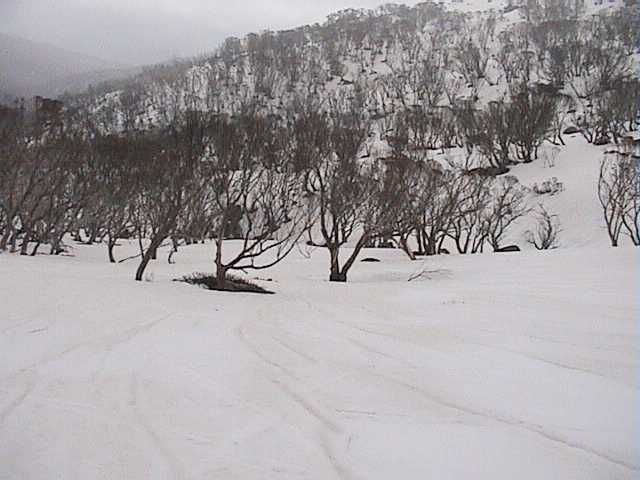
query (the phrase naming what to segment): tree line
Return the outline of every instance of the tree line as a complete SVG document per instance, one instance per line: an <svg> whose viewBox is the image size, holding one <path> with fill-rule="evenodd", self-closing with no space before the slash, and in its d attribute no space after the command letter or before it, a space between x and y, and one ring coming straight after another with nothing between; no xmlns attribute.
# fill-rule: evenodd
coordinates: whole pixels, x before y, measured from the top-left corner
<svg viewBox="0 0 640 480"><path fill-rule="evenodd" d="M478 253L488 246L498 251L511 225L529 211L525 201L525 190L512 176L497 178L453 165L448 168L427 159L426 153L410 149L408 136L393 138L393 151L383 159L366 154L373 124L348 98L336 97L326 104L300 103L284 120L259 114L251 104L232 115L192 110L179 110L169 126L146 130L102 134L71 115L46 120L23 117L0 125L0 251L18 251L24 255L36 255L45 245L51 254L62 254L69 239L89 243L105 243L109 261L116 263L118 240L136 239L140 248L136 280L144 279L144 271L161 246L169 244L174 252L182 245L210 240L215 247L216 280L223 286L230 270L261 270L277 264L301 241L329 250L331 281L345 281L361 250L381 238L394 240L413 260L416 254L432 255L440 253L446 240L451 240L460 253ZM343 248L348 242L355 247L346 254Z"/></svg>

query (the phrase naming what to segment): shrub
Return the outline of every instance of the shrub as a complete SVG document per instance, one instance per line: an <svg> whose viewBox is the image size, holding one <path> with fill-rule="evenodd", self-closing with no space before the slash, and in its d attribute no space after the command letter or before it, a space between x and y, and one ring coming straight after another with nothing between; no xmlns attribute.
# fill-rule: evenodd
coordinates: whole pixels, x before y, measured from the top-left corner
<svg viewBox="0 0 640 480"><path fill-rule="evenodd" d="M540 185L534 184L533 189L534 192L539 195L549 195L553 196L563 191L564 191L564 184L558 180L555 176L549 180L545 181Z"/></svg>
<svg viewBox="0 0 640 480"><path fill-rule="evenodd" d="M246 279L227 274L225 282L223 287L220 287L217 282L216 275L201 273L195 273L176 280L176 281L186 283L190 285L196 285L209 290L233 292L255 293L264 294L273 294L274 292L269 291L258 285Z"/></svg>

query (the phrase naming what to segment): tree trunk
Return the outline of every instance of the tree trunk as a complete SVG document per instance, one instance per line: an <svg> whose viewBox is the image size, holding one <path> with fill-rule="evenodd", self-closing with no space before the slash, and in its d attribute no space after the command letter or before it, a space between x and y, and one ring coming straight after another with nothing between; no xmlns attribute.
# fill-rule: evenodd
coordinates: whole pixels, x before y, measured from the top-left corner
<svg viewBox="0 0 640 480"><path fill-rule="evenodd" d="M221 265L218 265L216 269L216 283L218 288L223 289L225 288L226 280L226 274L227 272L225 267Z"/></svg>
<svg viewBox="0 0 640 480"><path fill-rule="evenodd" d="M418 250L421 254L425 254L426 247L425 249L424 235L423 232L421 228L416 229L416 237L418 245Z"/></svg>
<svg viewBox="0 0 640 480"><path fill-rule="evenodd" d="M351 255L337 274L334 277L332 269L332 278L336 278L330 281L343 282L347 282L347 274L354 264L360 252L364 247L368 241L372 236L366 232L358 241Z"/></svg>
<svg viewBox="0 0 640 480"><path fill-rule="evenodd" d="M1 240L0 241L0 251L4 251L7 250L7 247L10 239L13 233L13 228L9 222L7 226L7 228L3 235Z"/></svg>
<svg viewBox="0 0 640 480"><path fill-rule="evenodd" d="M27 251L30 239L30 235L28 232L24 235L20 251L20 255L25 256L29 253Z"/></svg>
<svg viewBox="0 0 640 480"><path fill-rule="evenodd" d="M425 240L425 245L424 252L426 256L435 256L438 252L435 236L431 235L432 236L428 236Z"/></svg>
<svg viewBox="0 0 640 480"><path fill-rule="evenodd" d="M36 256L42 241L38 240L31 253L30 256L34 257L35 256Z"/></svg>
<svg viewBox="0 0 640 480"><path fill-rule="evenodd" d="M114 263L113 264L117 263L114 254L114 248L117 241L117 239L111 237L113 236L109 235L108 236L108 256L110 263Z"/></svg>
<svg viewBox="0 0 640 480"><path fill-rule="evenodd" d="M410 247L408 243L408 238L405 236L401 235L400 238L400 245L402 249L412 261L416 261L416 257L414 253Z"/></svg>
<svg viewBox="0 0 640 480"><path fill-rule="evenodd" d="M223 221L217 233L216 244L216 255L215 259L216 269L216 283L218 287L222 289L225 287L226 279L226 269L223 264L222 260L224 235L224 229L225 222Z"/></svg>
<svg viewBox="0 0 640 480"><path fill-rule="evenodd" d="M16 251L17 245L18 233L14 228L10 241L9 240L10 246L10 252L13 253Z"/></svg>
<svg viewBox="0 0 640 480"><path fill-rule="evenodd" d="M164 235L158 235L153 238L149 247L144 254L141 261L136 273L136 281L142 281L143 279L144 272L150 261L152 260L153 252L157 251L157 249L164 239Z"/></svg>
<svg viewBox="0 0 640 480"><path fill-rule="evenodd" d="M96 242L98 232L97 231L97 226L92 225L91 228L90 236L87 242L88 245L91 245Z"/></svg>
<svg viewBox="0 0 640 480"><path fill-rule="evenodd" d="M170 264L174 264L173 257L178 251L178 240L174 237L171 238L172 243L172 247L169 254L168 259L168 263Z"/></svg>
<svg viewBox="0 0 640 480"><path fill-rule="evenodd" d="M60 255L63 251L63 250L60 246L62 243L62 239L61 237L57 237L52 241L50 255Z"/></svg>
<svg viewBox="0 0 640 480"><path fill-rule="evenodd" d="M330 282L345 283L347 282L347 273L345 272L334 272L332 271L330 275Z"/></svg>
<svg viewBox="0 0 640 480"><path fill-rule="evenodd" d="M328 246L330 257L330 282L347 282L346 274L344 275L340 272L339 257L339 246L335 245Z"/></svg>

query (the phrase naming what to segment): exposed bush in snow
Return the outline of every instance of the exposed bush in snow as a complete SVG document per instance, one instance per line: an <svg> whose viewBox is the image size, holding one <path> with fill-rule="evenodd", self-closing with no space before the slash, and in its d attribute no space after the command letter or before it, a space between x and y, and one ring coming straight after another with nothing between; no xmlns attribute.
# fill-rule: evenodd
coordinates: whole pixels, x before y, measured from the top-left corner
<svg viewBox="0 0 640 480"><path fill-rule="evenodd" d="M273 292L267 290L255 283L243 278L227 274L226 280L222 288L218 283L216 275L201 273L195 273L176 280L176 281L199 286L210 290L232 292L256 293L263 294L273 294Z"/></svg>
<svg viewBox="0 0 640 480"><path fill-rule="evenodd" d="M540 185L536 184L533 185L532 189L536 194L541 195L548 195L553 196L564 191L564 184L558 181L557 177L552 177L552 178L541 183Z"/></svg>

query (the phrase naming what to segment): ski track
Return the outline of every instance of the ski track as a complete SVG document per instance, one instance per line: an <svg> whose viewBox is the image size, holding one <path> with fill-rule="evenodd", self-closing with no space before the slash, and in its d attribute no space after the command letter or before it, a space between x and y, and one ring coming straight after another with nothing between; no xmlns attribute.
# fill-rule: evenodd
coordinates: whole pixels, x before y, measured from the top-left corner
<svg viewBox="0 0 640 480"><path fill-rule="evenodd" d="M146 433L156 447L159 454L165 461L172 473L171 477L178 480L186 478L183 467L177 457L167 446L165 442L153 426L148 420L141 407L140 392L140 387L138 379L136 375L132 375L130 387L130 404L133 411L134 417L140 426Z"/></svg>
<svg viewBox="0 0 640 480"><path fill-rule="evenodd" d="M521 288L495 287L506 291L503 300L483 299L450 285L463 275L454 265L450 279L407 284L390 283L383 309L375 307L383 287L355 282L346 289L322 283L304 284L278 283L284 291L270 298L224 295L157 282L132 293L136 314L120 315L111 326L108 312L95 330L86 327L65 343L60 329L73 327L87 317L60 317L52 327L41 317L28 329L10 327L0 334L0 341L30 339L39 347L4 365L5 374L0 380L0 445L18 436L25 445L53 442L57 432L39 429L42 418L65 418L95 448L82 465L64 464L66 473L82 472L85 479L115 472L139 472L144 458L159 479L213 478L331 478L353 480L382 477L369 463L384 461L376 450L403 441L398 437L385 438L386 427L391 432L423 428L426 440L436 438L443 427L448 442L465 442L465 434L505 437L534 449L531 455L543 455L550 450L563 452L552 460L576 473L591 463L606 478L633 478L640 470L631 455L620 414L600 415L601 409L614 409L625 405L606 393L608 388L628 398L632 389L626 373L607 375L619 362L632 367L634 360L624 355L637 350L628 337L624 312L634 314L624 302L615 312L615 322L574 321L590 309L575 301L568 304L567 319L543 318L538 325L535 306L548 302L552 308L562 308L562 294L550 299L539 293L541 283L532 282L533 293L523 298ZM548 418L543 409L566 390L545 392L539 408L535 398L516 397L520 405L501 398L500 381L528 388L515 369L521 368L549 378L544 386L567 382L566 389L587 387L586 396L605 392L605 398L589 398L597 418L591 422L586 408L562 416L562 407L556 407ZM137 461L111 449L124 431L134 435ZM90 440L90 424L110 426L103 439ZM36 480L47 478L36 464L20 466ZM469 367L488 374L468 388ZM605 297L594 311L603 313L614 297ZM581 353L574 360L564 347ZM461 445L468 460L471 446Z"/></svg>
<svg viewBox="0 0 640 480"><path fill-rule="evenodd" d="M569 440L560 435L548 431L540 425L531 424L527 422L459 404L436 395L412 384L377 374L370 370L364 370L361 374L376 376L386 381L403 387L441 406L466 414L483 418L534 434L546 440L600 459L633 472L640 472L640 467L583 444ZM474 341L459 337L452 339L462 344L471 344L498 351L505 352L558 368L600 377L611 381L615 380L593 371L567 365L524 352ZM398 336L350 324L336 319L340 316L348 318L350 313L344 311L344 304L332 311L326 308L314 308L317 312L321 312L325 319L332 318L334 323L357 331L365 335L385 338L395 341L408 343L422 347L419 343L408 340ZM312 416L322 423L335 433L335 426L300 396L294 393L280 382L273 380L277 385ZM347 337L343 337L358 348L373 355L414 367L411 363L368 346L362 341ZM300 380L297 376L258 350L256 346L248 342L240 326L241 336L251 351L267 364L283 372L293 379ZM283 345L284 347L309 361L309 357L287 345ZM364 307L358 307L372 316L378 315L375 311ZM344 477L344 470L336 467L340 479ZM364 412L365 416L376 416L375 413ZM260 319L264 320L265 316L261 311ZM388 320L384 314L379 320ZM318 359L313 359L314 363L318 363ZM273 338L275 340L282 345L280 340ZM314 319L316 324L321 320Z"/></svg>

